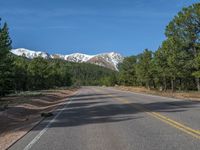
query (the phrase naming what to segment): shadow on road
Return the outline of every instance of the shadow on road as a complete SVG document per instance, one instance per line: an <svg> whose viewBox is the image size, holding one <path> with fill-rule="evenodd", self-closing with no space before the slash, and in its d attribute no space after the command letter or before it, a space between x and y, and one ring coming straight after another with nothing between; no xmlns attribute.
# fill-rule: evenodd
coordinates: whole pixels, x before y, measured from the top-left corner
<svg viewBox="0 0 200 150"><path fill-rule="evenodd" d="M161 112L176 112L185 111L189 108L195 107L200 102L184 101L170 101L143 103L127 103L129 104L122 103L116 100L115 98L127 98L123 95L118 95L115 93L116 96L110 96L110 94L92 94L76 95L72 97L72 102L68 107L64 108L64 110L62 113L50 127L50 128L69 127L85 125L90 124L95 124L108 123L119 122L143 118L140 116L134 116L134 114L138 114L143 112L148 110L143 110L134 109L133 105L134 106L138 106L142 108L146 108L150 111ZM42 125L41 127L36 127L35 130L39 130L42 129Z"/></svg>

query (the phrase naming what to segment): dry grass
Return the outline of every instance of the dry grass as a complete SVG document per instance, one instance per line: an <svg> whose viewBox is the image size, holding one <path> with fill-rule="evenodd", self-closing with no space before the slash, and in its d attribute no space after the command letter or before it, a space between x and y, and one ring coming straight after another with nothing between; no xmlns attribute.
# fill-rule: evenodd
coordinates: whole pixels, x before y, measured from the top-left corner
<svg viewBox="0 0 200 150"><path fill-rule="evenodd" d="M167 97L182 99L195 100L200 100L200 92L194 91L187 91L189 92L181 91L172 92L170 91L162 91L154 90L150 89L152 90L147 89L144 87L140 87L124 86L116 86L118 87L114 87L121 90L130 91L138 93L144 93L149 94L162 96Z"/></svg>

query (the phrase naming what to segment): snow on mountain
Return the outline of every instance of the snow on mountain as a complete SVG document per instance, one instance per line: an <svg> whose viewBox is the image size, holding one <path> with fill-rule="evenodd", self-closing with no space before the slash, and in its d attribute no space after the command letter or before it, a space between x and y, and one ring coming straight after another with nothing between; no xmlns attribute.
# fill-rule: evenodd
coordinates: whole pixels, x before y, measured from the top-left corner
<svg viewBox="0 0 200 150"><path fill-rule="evenodd" d="M75 53L67 55L55 54L50 55L47 53L39 51L34 51L22 48L17 48L19 49L13 49L10 51L14 54L18 56L23 56L27 58L32 59L36 57L42 57L46 59L62 59L67 61L76 62L80 62L78 63L85 62L86 62L109 68L114 70L118 70L117 65L122 62L124 57L121 54L113 52L108 53L104 53L95 55L90 55L79 53Z"/></svg>
<svg viewBox="0 0 200 150"><path fill-rule="evenodd" d="M46 59L50 58L50 55L47 53L39 51L34 51L23 48L20 48L16 49L12 49L11 52L16 55L19 56L25 56L27 58L32 59L40 56L41 57L45 58Z"/></svg>
<svg viewBox="0 0 200 150"><path fill-rule="evenodd" d="M117 69L117 65L123 61L123 58L121 54L113 52L109 52L111 53L107 53L99 54L99 56L104 58L106 61L111 63L115 68L115 70L119 70Z"/></svg>
<svg viewBox="0 0 200 150"><path fill-rule="evenodd" d="M74 54L66 55L65 56L65 60L75 62L86 62L93 57L94 57L94 55L90 55L78 53L72 53Z"/></svg>
<svg viewBox="0 0 200 150"><path fill-rule="evenodd" d="M57 54L54 54L50 55L50 58L55 59L61 59L65 60L65 55Z"/></svg>
<svg viewBox="0 0 200 150"><path fill-rule="evenodd" d="M87 62L102 66L115 70L118 70L117 65L123 61L123 56L121 54L113 52L109 52L111 53L104 53L93 56L92 58L87 61Z"/></svg>

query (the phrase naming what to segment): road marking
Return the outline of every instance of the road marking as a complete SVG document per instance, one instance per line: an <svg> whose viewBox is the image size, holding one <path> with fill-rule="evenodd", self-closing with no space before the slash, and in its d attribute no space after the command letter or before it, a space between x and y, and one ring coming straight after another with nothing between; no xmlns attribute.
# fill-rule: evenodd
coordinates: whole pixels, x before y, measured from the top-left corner
<svg viewBox="0 0 200 150"><path fill-rule="evenodd" d="M191 132L196 133L194 134L199 134L200 136L200 131L199 130L195 130L178 122L171 119L167 117L160 114L161 113L152 112L153 114L159 116L159 117L164 119L167 120L167 121L172 123L176 125L182 127L180 128L184 128L190 131Z"/></svg>
<svg viewBox="0 0 200 150"><path fill-rule="evenodd" d="M44 129L40 131L37 135L24 149L24 150L28 150L31 149L31 148L40 138L47 130L51 125L53 123L54 123L59 116L71 102L71 100L68 101L64 103L64 107L61 109L59 111L53 119L46 125Z"/></svg>
<svg viewBox="0 0 200 150"><path fill-rule="evenodd" d="M198 139L200 139L200 132L199 130L195 130L187 126L182 124L167 117L156 112L152 112L152 111L146 108L136 105L138 104L133 105L135 104L131 105L133 104L130 105L136 109L141 111L141 110L150 115L170 125L190 135ZM122 102L127 104L128 103L127 100L126 100L119 98L115 98L121 101Z"/></svg>
<svg viewBox="0 0 200 150"><path fill-rule="evenodd" d="M130 104L130 107L131 106L140 111L143 111L153 117L156 118L165 123L182 131L183 132L188 134L198 139L200 139L200 130L196 130L189 127L176 121L169 118L165 116L160 114L161 113L154 112L144 107L140 106L136 104L131 103L131 104L129 103L131 102L126 99L124 99L117 97L113 96L115 95L110 94L108 95L115 99L116 99L121 102L126 104ZM97 91L102 92L102 91L98 89Z"/></svg>
<svg viewBox="0 0 200 150"><path fill-rule="evenodd" d="M155 115L152 115L150 112L149 116L150 115L166 123L167 124L168 124L186 133L198 139L200 139L200 136L189 131L184 128L181 127L177 125L167 121L168 120L165 120Z"/></svg>
<svg viewBox="0 0 200 150"><path fill-rule="evenodd" d="M154 117L174 127L188 134L193 136L194 137L198 139L200 139L200 132L199 130L195 130L187 126L180 123L169 118L165 116L160 114L161 113L151 112L151 110L149 110L143 107L136 105L133 104L132 106L137 109L140 110L141 110L150 115L153 117Z"/></svg>

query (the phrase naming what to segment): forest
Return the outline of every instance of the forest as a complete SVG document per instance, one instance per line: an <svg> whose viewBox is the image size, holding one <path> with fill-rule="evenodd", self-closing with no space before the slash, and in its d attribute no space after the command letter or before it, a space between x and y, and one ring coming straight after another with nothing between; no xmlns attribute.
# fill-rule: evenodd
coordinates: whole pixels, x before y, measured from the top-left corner
<svg viewBox="0 0 200 150"><path fill-rule="evenodd" d="M162 91L169 90L175 91L176 90L196 90L200 91L200 3L196 3L191 6L182 9L172 20L166 27L165 32L166 39L164 40L156 51L145 49L140 55L126 57L123 62L118 66L119 72L95 65L86 63L74 63L56 59L51 59L49 60L38 57L31 60L21 57L15 56L10 53L12 41L9 36L9 32L7 22L0 26L0 96L21 91L46 89L65 86L78 85L78 86L85 85L103 85L112 86L116 85L135 86L144 86L149 89L157 89Z"/></svg>
<svg viewBox="0 0 200 150"><path fill-rule="evenodd" d="M162 91L169 90L169 89L173 91L178 90L200 90L200 84L199 80L200 76L200 3L196 3L191 6L182 9L172 20L166 27L165 32L166 39L162 42L160 47L155 51L150 50L146 49L140 54L136 56L131 56L124 59L123 63L119 65L119 69L118 84L128 86L144 86L149 89L153 88Z"/></svg>
<svg viewBox="0 0 200 150"><path fill-rule="evenodd" d="M109 69L92 64L86 63L79 63L67 62L63 60L57 59L45 59L41 57L38 57L31 60L23 57L16 56L10 53L4 53L8 56L1 58L1 71L0 76L1 74L0 86L1 96L3 96L10 93L14 93L22 91L40 90L60 87L73 86L77 87L87 85L103 85L105 78L111 76L115 76L116 72Z"/></svg>

